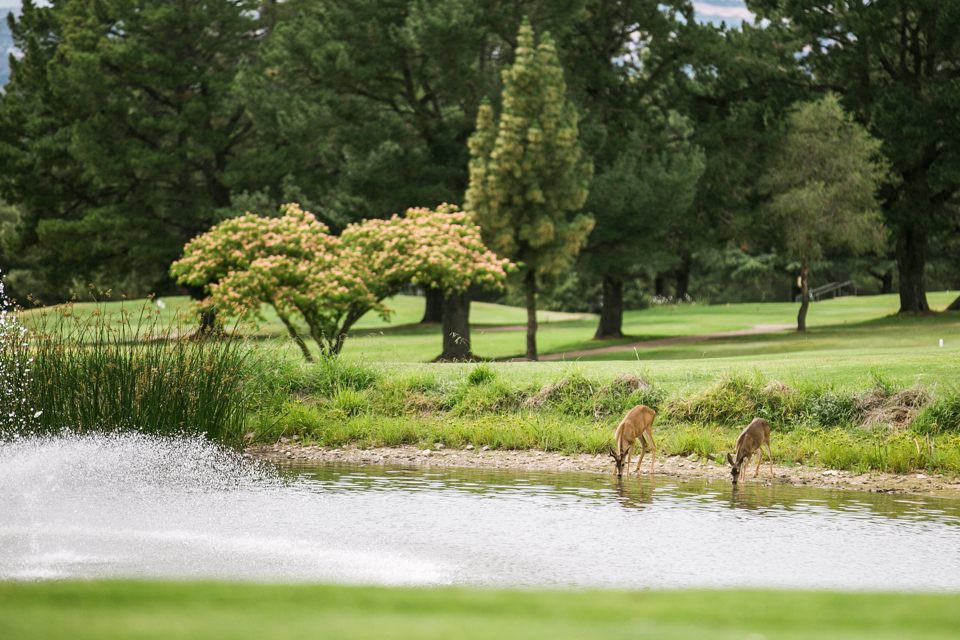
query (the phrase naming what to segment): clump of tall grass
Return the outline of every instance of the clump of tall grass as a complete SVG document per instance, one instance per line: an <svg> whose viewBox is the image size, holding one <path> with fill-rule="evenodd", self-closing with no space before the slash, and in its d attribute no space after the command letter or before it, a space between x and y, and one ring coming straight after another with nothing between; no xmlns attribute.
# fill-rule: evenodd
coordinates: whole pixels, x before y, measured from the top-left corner
<svg viewBox="0 0 960 640"><path fill-rule="evenodd" d="M497 377L497 373L487 363L483 362L473 367L467 374L467 382L471 385L480 385L493 380Z"/></svg>
<svg viewBox="0 0 960 640"><path fill-rule="evenodd" d="M382 376L381 372L365 362L356 362L346 361L339 358L322 358L315 363L301 369L302 374L298 381L299 391L312 395L332 397L343 390L363 391L370 388L379 381Z"/></svg>
<svg viewBox="0 0 960 640"><path fill-rule="evenodd" d="M663 390L636 374L623 374L607 382L585 376L578 368L569 368L560 378L538 390L523 401L522 408L538 410L551 410L572 416L591 417L598 421L613 416L619 416L638 404L645 404L656 410L659 409L665 397Z"/></svg>
<svg viewBox="0 0 960 640"><path fill-rule="evenodd" d="M33 360L26 389L27 403L39 413L29 428L33 432L57 433L66 430L78 432L133 430L153 434L201 433L221 442L239 442L244 424L249 383L245 364L250 352L236 333L211 331L196 335L184 319L163 324L159 312L147 306L107 314L101 307L80 316L69 303L36 315L26 335L26 348Z"/></svg>
<svg viewBox="0 0 960 640"><path fill-rule="evenodd" d="M928 403L919 412L913 427L917 430L924 433L953 432L960 432L960 386L947 386L938 393L933 401Z"/></svg>
<svg viewBox="0 0 960 640"><path fill-rule="evenodd" d="M804 412L804 393L776 380L766 380L758 373L752 376L739 373L724 372L711 386L701 391L670 399L665 406L665 412L671 421L712 425L744 423L758 416L766 418L775 426L783 427L792 425Z"/></svg>

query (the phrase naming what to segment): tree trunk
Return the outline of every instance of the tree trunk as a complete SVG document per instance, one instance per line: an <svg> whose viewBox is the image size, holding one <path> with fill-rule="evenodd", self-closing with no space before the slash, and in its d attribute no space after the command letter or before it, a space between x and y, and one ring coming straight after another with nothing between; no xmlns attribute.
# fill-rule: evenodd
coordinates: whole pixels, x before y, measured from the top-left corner
<svg viewBox="0 0 960 640"><path fill-rule="evenodd" d="M655 295L662 298L667 299L671 298L670 291L670 286L669 281L666 275L660 272L658 272L655 278Z"/></svg>
<svg viewBox="0 0 960 640"><path fill-rule="evenodd" d="M803 257L801 267L801 304L798 316L798 325L797 332L806 332L806 324L805 322L809 304L808 273L808 259Z"/></svg>
<svg viewBox="0 0 960 640"><path fill-rule="evenodd" d="M442 317L443 349L442 354L434 361L469 361L473 359L470 338L469 313L471 300L469 291L451 293L443 300L442 311Z"/></svg>
<svg viewBox="0 0 960 640"><path fill-rule="evenodd" d="M536 276L532 268L528 273L525 279L527 316L526 358L531 361L537 361L538 359L536 344L536 334L537 328L536 305L537 287Z"/></svg>
<svg viewBox="0 0 960 640"><path fill-rule="evenodd" d="M692 270L692 257L688 254L683 254L680 266L676 269L676 300L679 302L685 300L689 294L689 290L690 278Z"/></svg>
<svg viewBox="0 0 960 640"><path fill-rule="evenodd" d="M880 281L881 285L881 294L889 294L893 293L893 270L889 269L882 273L878 273L871 269L867 270L871 276Z"/></svg>
<svg viewBox="0 0 960 640"><path fill-rule="evenodd" d="M911 312L926 312L930 310L926 299L924 273L926 257L927 239L927 231L922 229L901 226L899 230L896 250L898 267L900 278L900 298L901 304L900 313Z"/></svg>
<svg viewBox="0 0 960 640"><path fill-rule="evenodd" d="M622 338L623 290L623 281L609 276L604 276L602 285L603 297L599 324L594 339L605 339Z"/></svg>
<svg viewBox="0 0 960 640"><path fill-rule="evenodd" d="M218 317L216 310L212 309L206 309L200 313L197 335L200 336L217 329ZM189 285L185 285L188 294L193 300L200 301L207 297L203 286Z"/></svg>
<svg viewBox="0 0 960 640"><path fill-rule="evenodd" d="M291 338L300 349L307 362L312 364L313 358L308 347L303 339L287 316L277 313L278 316L286 328Z"/></svg>
<svg viewBox="0 0 960 640"><path fill-rule="evenodd" d="M434 324L443 322L444 295L443 291L439 287L431 286L424 286L426 303L424 316L420 322L422 324Z"/></svg>

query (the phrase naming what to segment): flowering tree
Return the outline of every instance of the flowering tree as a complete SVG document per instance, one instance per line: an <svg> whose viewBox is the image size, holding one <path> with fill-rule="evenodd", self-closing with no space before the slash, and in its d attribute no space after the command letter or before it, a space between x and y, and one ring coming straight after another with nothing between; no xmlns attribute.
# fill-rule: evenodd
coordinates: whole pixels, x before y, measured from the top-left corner
<svg viewBox="0 0 960 640"><path fill-rule="evenodd" d="M483 244L479 227L473 221L470 215L451 205L443 204L434 211L422 208L409 209L401 223L407 226L417 248L412 252L416 259L414 281L424 285L425 290L434 287L440 289L444 296L442 311L443 346L441 355L436 359L442 361L469 360L473 358L470 342L469 317L470 301L469 290L474 284L486 288L502 288L506 270L514 268L508 259L500 259Z"/></svg>
<svg viewBox="0 0 960 640"><path fill-rule="evenodd" d="M383 302L410 282L435 283L448 291L480 282L502 287L505 261L499 261L479 242L479 232L463 214L446 205L435 211L412 209L406 218L395 216L388 220L371 220L348 226L340 237L331 236L327 227L295 204L289 204L280 218L261 218L250 214L225 221L186 245L183 258L172 265L171 273L179 283L205 286L209 296L202 304L228 315L262 319L262 304L271 305L308 361L312 360L308 347L297 330L294 319L302 317L324 356L338 356L349 329L368 311L374 311L388 321L391 311Z"/></svg>

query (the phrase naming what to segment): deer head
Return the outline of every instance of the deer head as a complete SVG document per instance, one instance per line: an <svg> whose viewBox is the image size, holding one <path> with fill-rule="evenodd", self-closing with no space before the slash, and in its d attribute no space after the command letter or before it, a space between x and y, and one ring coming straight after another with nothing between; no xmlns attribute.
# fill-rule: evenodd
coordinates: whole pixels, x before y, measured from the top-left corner
<svg viewBox="0 0 960 640"><path fill-rule="evenodd" d="M742 459L739 464L735 462L733 457L728 452L726 458L731 466L732 483L737 484L741 466L744 463Z"/></svg>
<svg viewBox="0 0 960 640"><path fill-rule="evenodd" d="M619 454L612 446L609 452L609 454L614 460L616 467L616 473L618 477L622 477L624 468L628 458L628 449Z"/></svg>

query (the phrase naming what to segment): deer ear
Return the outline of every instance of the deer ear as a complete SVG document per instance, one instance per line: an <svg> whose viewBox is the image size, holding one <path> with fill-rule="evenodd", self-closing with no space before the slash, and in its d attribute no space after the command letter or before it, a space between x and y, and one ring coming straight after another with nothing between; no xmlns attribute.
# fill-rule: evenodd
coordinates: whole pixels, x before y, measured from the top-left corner
<svg viewBox="0 0 960 640"><path fill-rule="evenodd" d="M735 466L734 460L733 459L730 453L728 452L726 456L728 462L731 466Z"/></svg>

